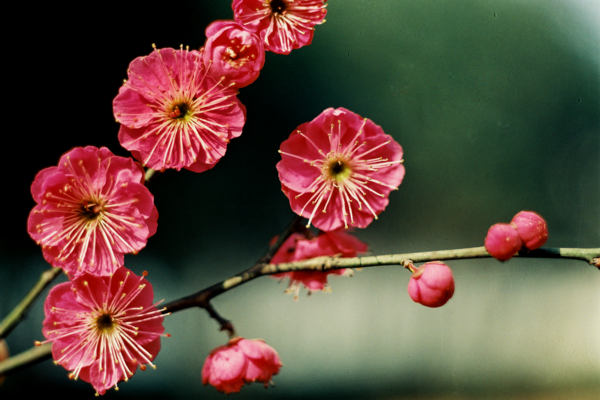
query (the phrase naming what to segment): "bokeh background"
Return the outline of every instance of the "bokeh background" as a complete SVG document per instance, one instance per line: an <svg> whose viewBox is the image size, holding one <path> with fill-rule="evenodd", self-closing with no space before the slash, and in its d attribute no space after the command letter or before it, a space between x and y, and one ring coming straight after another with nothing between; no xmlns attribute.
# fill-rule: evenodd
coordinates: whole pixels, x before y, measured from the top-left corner
<svg viewBox="0 0 600 400"><path fill-rule="evenodd" d="M507 222L519 210L535 210L547 219L550 235L547 246L600 247L600 6L599 0L330 0L326 24L317 26L313 43L286 56L269 53L261 77L239 95L249 112L243 135L230 144L226 155L213 170L201 174L168 171L155 177L149 186L160 214L158 232L139 255L126 257L126 266L138 273L147 269L157 297L169 300L197 291L250 266L263 253L269 240L283 229L293 216L279 183L275 167L280 143L299 125L314 118L327 107L344 107L373 120L405 148L406 178L379 220L355 234L369 244L373 255L479 246L493 222ZM514 259L504 263L486 259L450 262L457 283L454 298L440 310L415 305L405 293L410 274L398 267L367 268L350 278L331 277L332 294L301 295L298 303L283 293L286 285L268 277L253 281L215 299L214 305L246 338L262 338L278 351L285 365L269 391L256 384L242 389L239 399L597 399L600 394L600 272L580 261ZM58 3L10 6L5 15L20 28L5 35L5 124L3 141L2 238L0 242L0 316L6 315L48 266L26 231L27 216L34 204L28 189L37 171L56 164L60 155L76 146L105 146L118 155L129 156L119 144L111 105L131 60L150 53L152 42L159 47L203 46L205 27L215 19L232 19L230 0L176 2L143 1ZM225 396L200 383L201 366L209 351L227 340L203 310L188 310L165 318L166 330L174 337L164 340L155 371L139 372L117 392L109 391L105 398L219 399ZM68 381L66 371L48 361L10 376L0 389L2 400L56 394L64 399L93 397L94 391L88 383ZM42 297L25 320L7 339L12 354L23 351L42 338Z"/></svg>

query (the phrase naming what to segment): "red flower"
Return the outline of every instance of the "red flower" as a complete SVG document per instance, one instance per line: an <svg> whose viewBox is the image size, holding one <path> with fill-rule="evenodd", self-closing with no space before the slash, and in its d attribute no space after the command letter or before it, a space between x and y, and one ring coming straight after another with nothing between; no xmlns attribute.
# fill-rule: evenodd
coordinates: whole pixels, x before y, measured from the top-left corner
<svg viewBox="0 0 600 400"><path fill-rule="evenodd" d="M405 172L402 157L402 148L391 136L384 134L382 128L371 121L343 108L328 108L312 121L299 126L281 146L282 160L277 165L283 191L289 199L294 212L309 219L308 224L312 223L321 230L329 231L352 224L361 228L367 227L387 205L389 193L400 185Z"/></svg>
<svg viewBox="0 0 600 400"><path fill-rule="evenodd" d="M246 29L259 35L265 44L265 49L280 54L288 54L293 50L311 44L314 32L314 26L323 23L326 12L326 6L323 0L234 0L232 6L234 13L235 20L241 24Z"/></svg>
<svg viewBox="0 0 600 400"><path fill-rule="evenodd" d="M132 152L133 156L149 167L157 170L186 168L195 172L201 172L213 168L224 154L230 139L240 136L245 122L245 108L237 99L235 89L223 86L209 75L203 64L201 52L166 48L156 50L146 57L139 57L130 63L128 74L129 78L121 88L113 102L114 116L121 125L118 139L124 147Z"/></svg>
<svg viewBox="0 0 600 400"><path fill-rule="evenodd" d="M321 256L330 256L339 255L343 257L355 257L360 253L368 251L368 245L350 234L339 229L331 232L323 232L316 238L310 240L305 239L303 235L296 233L290 236L283 244L270 261L274 264L304 260ZM340 269L323 272L319 271L297 271L287 272L271 275L275 278L282 279L289 276L289 286L286 292L295 294L293 299L297 300L301 283L310 291L330 291L327 280L328 275L335 275L352 276L353 272L351 269Z"/></svg>
<svg viewBox="0 0 600 400"><path fill-rule="evenodd" d="M147 239L156 232L158 215L152 195L144 185L144 173L142 167L131 159L115 156L107 149L89 146L85 148L75 148L61 157L58 166L44 169L38 173L31 187L32 195L37 204L30 214L28 222L29 235L42 247L44 258L53 266L62 268L71 275L75 276L85 271L98 275L109 275L122 265L125 253L136 253L146 245Z"/></svg>
<svg viewBox="0 0 600 400"><path fill-rule="evenodd" d="M417 268L412 275L407 289L410 296L414 301L423 305L434 308L442 306L453 296L455 288L452 273L449 267L445 264L438 261L426 263Z"/></svg>
<svg viewBox="0 0 600 400"><path fill-rule="evenodd" d="M241 88L247 86L256 80L264 64L265 57L263 44L259 37L245 29L235 21L215 21L206 30L207 41L204 46L203 60L210 73L216 80L220 80L223 85L234 83L236 88Z"/></svg>
<svg viewBox="0 0 600 400"><path fill-rule="evenodd" d="M209 384L213 386L218 390L227 393L239 392L244 384L257 381L262 383L267 387L273 375L277 374L282 364L277 352L260 339L249 340L238 337L229 341L227 345L220 346L211 351L204 364L202 371L202 381L204 385Z"/></svg>
<svg viewBox="0 0 600 400"><path fill-rule="evenodd" d="M110 277L99 277L85 273L69 282L57 285L50 291L44 306L45 316L43 334L52 344L52 353L55 363L61 365L71 372L68 376L72 379L80 378L92 384L98 394L104 394L106 390L114 386L121 380L127 381L135 372L138 365L145 371L145 363L154 367L153 362L160 349L160 337L163 332L163 316L153 303L153 290L151 284L143 277L138 277L129 270L121 266Z"/></svg>

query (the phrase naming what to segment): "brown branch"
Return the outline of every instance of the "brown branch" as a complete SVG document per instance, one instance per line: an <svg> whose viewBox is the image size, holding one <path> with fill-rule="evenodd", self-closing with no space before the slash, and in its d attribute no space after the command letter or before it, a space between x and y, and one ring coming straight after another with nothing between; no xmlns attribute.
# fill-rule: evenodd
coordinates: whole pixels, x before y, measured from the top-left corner
<svg viewBox="0 0 600 400"><path fill-rule="evenodd" d="M296 230L302 230L297 226L302 219L296 218L293 223L289 225L277 241L257 263L245 271L196 293L171 302L164 306L168 312L175 312L194 307L200 307L206 309L211 317L217 320L223 330L234 332L231 322L219 316L209 302L213 298L242 284L261 276L284 272L313 270L314 271L326 271L334 269L365 267L373 267L387 265L399 265L404 267L405 261L420 262L443 260L482 258L491 257L484 247L480 247L452 250L424 252L354 258L322 257L292 263L270 264L268 263L282 243ZM542 248L532 251L519 253L514 257L529 258L556 258L581 260L597 267L600 256L600 248L587 249L571 248ZM0 363L0 374L10 373L21 367L21 363L12 361L14 358L23 356L27 361L27 366L50 357L50 347L46 346L44 351L32 349L4 361Z"/></svg>

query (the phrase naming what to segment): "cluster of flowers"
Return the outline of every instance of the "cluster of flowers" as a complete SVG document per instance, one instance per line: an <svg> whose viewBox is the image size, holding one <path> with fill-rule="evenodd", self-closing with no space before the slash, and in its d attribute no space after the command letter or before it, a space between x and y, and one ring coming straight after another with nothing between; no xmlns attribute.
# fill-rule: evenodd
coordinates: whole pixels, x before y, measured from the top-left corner
<svg viewBox="0 0 600 400"><path fill-rule="evenodd" d="M201 172L211 169L222 158L231 139L241 135L246 116L245 106L237 99L237 89L255 82L264 64L266 50L281 54L311 43L315 25L324 22L326 0L233 0L234 21L216 21L206 29L207 41L201 50L157 48L148 56L136 58L129 66L127 78L113 102L114 117L120 125L119 141L140 163L130 158L118 157L105 148L76 148L62 156L57 166L42 170L36 177L31 189L36 205L29 216L28 230L32 238L41 245L44 257L52 266L62 268L71 281L53 287L46 300L43 333L47 340L36 344L51 342L54 361L70 371L69 378L89 381L99 394L132 376L139 365L142 370L152 363L160 348L160 337L163 333L163 313L153 303L153 289L144 274L140 277L124 267L124 254L139 252L156 231L158 215L152 195L144 185L144 166L161 171L170 168ZM262 342L237 338L231 341L225 348L239 347L251 361L235 364L219 362L222 346L211 353L203 371L203 379L224 392L238 391L243 383L257 380L267 383L282 365L275 351ZM230 376L239 370L242 384L228 382L222 374Z"/></svg>
<svg viewBox="0 0 600 400"><path fill-rule="evenodd" d="M72 372L68 376L91 382L99 395L132 376L138 367L152 366L163 335L163 311L155 307L151 283L124 267L124 254L139 252L156 231L158 215L152 195L144 185L144 166L161 171L170 168L201 172L211 169L224 156L228 142L241 135L247 111L237 97L237 89L255 82L264 64L265 50L283 54L312 42L314 26L323 22L326 13L324 0L233 0L234 21L216 21L206 29L207 41L201 50L157 48L148 56L134 59L129 66L128 77L113 102L114 116L120 124L119 141L139 162L112 154L107 148L75 148L63 156L56 167L44 169L36 177L31 190L37 204L29 216L28 229L31 236L41 246L46 261L64 270L71 280L52 289L46 301L43 334L52 345L54 361ZM276 165L284 194L288 197L292 210L320 230L318 236L296 233L287 239L272 259L271 263L293 262L321 256L355 257L367 251L368 246L344 230L350 227L365 228L387 207L390 192L399 188L405 173L402 147L373 122L343 108L328 108L313 120L299 126L281 145L282 160ZM207 358L202 373L203 381L227 393L239 391L244 383L258 381L267 385L282 365L276 351L261 341L233 338L227 345L216 348ZM446 265L435 261L414 269L408 290L412 299L431 308L445 304L455 291L451 271ZM297 299L301 284L311 291L328 291L327 275L352 275L352 270L296 271L273 275L279 279L289 278L288 291Z"/></svg>
<svg viewBox="0 0 600 400"><path fill-rule="evenodd" d="M129 158L114 156L108 149L91 147L75 148L61 157L58 166L47 168L38 173L31 187L33 197L37 203L29 215L28 230L32 238L41 245L44 257L52 266L62 268L71 281L53 287L45 301L45 316L43 334L48 340L35 345L53 341L52 352L55 362L70 371L69 377L90 382L99 394L132 376L138 367L146 370L146 364L151 365L160 348L160 338L163 334L163 315L153 302L153 290L145 275L139 277L123 266L125 253L136 253L145 246L148 238L156 232L158 215L153 196L144 185L144 171L140 164Z"/></svg>
<svg viewBox="0 0 600 400"><path fill-rule="evenodd" d="M533 250L542 246L548 240L548 231L546 221L537 213L530 211L521 211L514 216L509 224L503 223L497 223L490 228L485 239L485 248L493 257L501 261L505 261L509 259L518 252L522 250Z"/></svg>

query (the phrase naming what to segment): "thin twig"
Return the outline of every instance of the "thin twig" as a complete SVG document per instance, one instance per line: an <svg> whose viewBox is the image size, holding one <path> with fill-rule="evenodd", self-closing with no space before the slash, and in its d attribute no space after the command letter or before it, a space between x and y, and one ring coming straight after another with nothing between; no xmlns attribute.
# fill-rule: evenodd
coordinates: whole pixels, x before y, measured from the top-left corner
<svg viewBox="0 0 600 400"><path fill-rule="evenodd" d="M297 221L288 227L278 240L260 260L265 260L234 276L189 296L184 297L169 303L165 306L169 312L175 312L194 307L205 308L223 327L226 320L219 316L209 303L211 299L242 284L261 276L290 271L326 271L334 269L396 265L404 266L405 261L421 262L443 260L482 258L491 257L484 247L462 249L364 257L357 258L319 257L308 260L290 263L268 264L273 255L289 235L294 232ZM542 248L532 251L519 253L514 257L533 258L557 258L582 260L594 266L600 256L600 248L587 249L571 248ZM46 350L35 353L33 349L12 357L0 363L0 374L9 373L22 366L19 362L13 362L13 358L23 356L27 361L29 365L50 357L50 347L45 347Z"/></svg>
<svg viewBox="0 0 600 400"><path fill-rule="evenodd" d="M34 301L40 294L61 272L61 268L51 268L51 269L44 271L41 275L38 281L30 291L12 311L4 318L0 324L0 339L5 338L18 324L25 316L28 310Z"/></svg>
<svg viewBox="0 0 600 400"><path fill-rule="evenodd" d="M51 343L47 343L40 346L35 346L23 352L13 356L1 362L0 363L0 375L4 375L9 373L13 373L45 360L51 358Z"/></svg>

